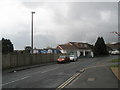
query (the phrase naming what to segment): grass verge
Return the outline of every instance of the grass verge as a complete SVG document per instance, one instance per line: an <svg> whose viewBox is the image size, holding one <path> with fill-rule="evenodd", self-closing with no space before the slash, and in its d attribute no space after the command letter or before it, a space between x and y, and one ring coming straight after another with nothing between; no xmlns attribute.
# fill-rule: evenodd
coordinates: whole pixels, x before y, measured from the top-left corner
<svg viewBox="0 0 120 90"><path fill-rule="evenodd" d="M120 67L120 64L113 64L115 65L110 65L110 67Z"/></svg>
<svg viewBox="0 0 120 90"><path fill-rule="evenodd" d="M118 67L114 66L116 67L111 67L111 70L118 79L120 80L120 66Z"/></svg>
<svg viewBox="0 0 120 90"><path fill-rule="evenodd" d="M119 76L120 70L120 64L112 64L114 65L110 65L111 70L118 79L120 80L120 74ZM116 63L120 62L120 58L116 59L114 59L109 62Z"/></svg>
<svg viewBox="0 0 120 90"><path fill-rule="evenodd" d="M120 58L116 59L111 60L111 62L120 62Z"/></svg>

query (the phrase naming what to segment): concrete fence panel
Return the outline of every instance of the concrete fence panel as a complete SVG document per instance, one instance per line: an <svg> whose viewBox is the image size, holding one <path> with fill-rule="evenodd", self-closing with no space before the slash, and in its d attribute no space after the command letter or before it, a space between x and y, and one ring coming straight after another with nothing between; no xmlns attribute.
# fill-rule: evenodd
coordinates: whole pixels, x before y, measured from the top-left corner
<svg viewBox="0 0 120 90"><path fill-rule="evenodd" d="M47 61L47 56L48 55L44 54L42 56L42 63L46 63Z"/></svg>
<svg viewBox="0 0 120 90"><path fill-rule="evenodd" d="M11 67L17 67L18 62L17 61L17 57L18 59L17 55L11 55L10 61Z"/></svg>
<svg viewBox="0 0 120 90"><path fill-rule="evenodd" d="M24 66L25 65L24 63L25 57L24 59L24 54L18 54L18 66Z"/></svg>
<svg viewBox="0 0 120 90"><path fill-rule="evenodd" d="M36 64L36 55L32 55L32 63L33 65Z"/></svg>
<svg viewBox="0 0 120 90"><path fill-rule="evenodd" d="M8 54L6 55L2 55L2 68L5 69L12 67L18 67L30 65L42 64L43 63L56 62L58 58L61 54L38 54L34 55L28 54Z"/></svg>
<svg viewBox="0 0 120 90"><path fill-rule="evenodd" d="M10 55L9 54L7 55L2 55L2 67L3 69L8 68L10 68Z"/></svg>
<svg viewBox="0 0 120 90"><path fill-rule="evenodd" d="M50 57L50 54L46 54L47 60L46 58L46 62L50 62L51 60L51 59L52 53Z"/></svg>
<svg viewBox="0 0 120 90"><path fill-rule="evenodd" d="M30 55L28 54L26 54L24 58L24 65L30 65Z"/></svg>
<svg viewBox="0 0 120 90"><path fill-rule="evenodd" d="M37 64L40 64L42 62L42 58L41 54L38 54L36 58L37 62Z"/></svg>
<svg viewBox="0 0 120 90"><path fill-rule="evenodd" d="M48 58L49 57L48 63L49 62L54 62L54 54L49 54Z"/></svg>

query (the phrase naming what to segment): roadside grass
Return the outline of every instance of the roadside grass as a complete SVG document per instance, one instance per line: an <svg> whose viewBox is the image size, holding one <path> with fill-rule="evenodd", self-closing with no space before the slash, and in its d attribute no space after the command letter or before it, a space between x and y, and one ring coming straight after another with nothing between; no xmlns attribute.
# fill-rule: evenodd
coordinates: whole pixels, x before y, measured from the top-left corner
<svg viewBox="0 0 120 90"><path fill-rule="evenodd" d="M115 63L116 62L120 62L120 58L116 58L118 59L114 59L109 62L111 62ZM110 65L110 67L120 67L120 64L112 64L114 65Z"/></svg>
<svg viewBox="0 0 120 90"><path fill-rule="evenodd" d="M110 65L110 67L120 67L120 64L113 64L115 65Z"/></svg>
<svg viewBox="0 0 120 90"><path fill-rule="evenodd" d="M112 63L115 63L112 65L109 66L111 70L118 79L120 80L120 76L118 74L120 71L120 66L119 61L120 63L120 58L116 59L111 60ZM115 64L116 61L116 63L117 63L119 64Z"/></svg>
<svg viewBox="0 0 120 90"><path fill-rule="evenodd" d="M120 58L116 59L111 60L111 62L120 62Z"/></svg>
<svg viewBox="0 0 120 90"><path fill-rule="evenodd" d="M118 65L111 65L111 67L110 68L114 75L120 80L120 74L119 76L120 68L120 64L116 64Z"/></svg>

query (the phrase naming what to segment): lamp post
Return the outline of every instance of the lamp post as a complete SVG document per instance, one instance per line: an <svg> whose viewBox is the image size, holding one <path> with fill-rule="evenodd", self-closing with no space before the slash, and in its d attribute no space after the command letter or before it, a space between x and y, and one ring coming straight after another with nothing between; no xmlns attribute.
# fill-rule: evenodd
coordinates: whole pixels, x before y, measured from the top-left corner
<svg viewBox="0 0 120 90"><path fill-rule="evenodd" d="M32 50L31 54L33 54L33 14L35 14L35 12L31 12L32 16L31 23L31 46Z"/></svg>

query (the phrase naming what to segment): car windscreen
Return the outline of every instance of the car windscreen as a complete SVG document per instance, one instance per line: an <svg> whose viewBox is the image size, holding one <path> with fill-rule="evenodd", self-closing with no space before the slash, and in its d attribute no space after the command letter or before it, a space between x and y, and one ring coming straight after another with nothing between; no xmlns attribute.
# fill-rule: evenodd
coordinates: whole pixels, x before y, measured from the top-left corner
<svg viewBox="0 0 120 90"><path fill-rule="evenodd" d="M74 57L74 55L70 55L70 57Z"/></svg>
<svg viewBox="0 0 120 90"><path fill-rule="evenodd" d="M65 58L65 56L61 56L58 58Z"/></svg>

